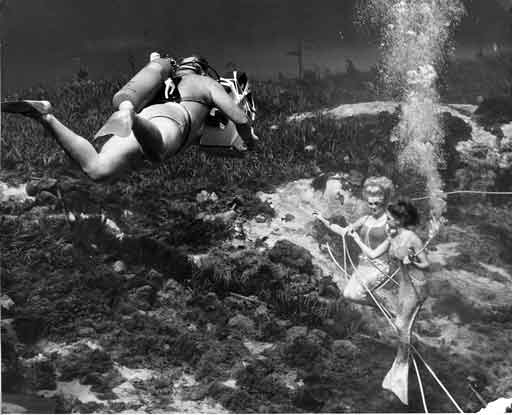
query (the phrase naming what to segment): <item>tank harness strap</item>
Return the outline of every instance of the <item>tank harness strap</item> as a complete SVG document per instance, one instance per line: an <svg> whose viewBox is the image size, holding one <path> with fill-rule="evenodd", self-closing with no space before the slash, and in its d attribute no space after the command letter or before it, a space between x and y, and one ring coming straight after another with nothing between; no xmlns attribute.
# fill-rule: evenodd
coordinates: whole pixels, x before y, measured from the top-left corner
<svg viewBox="0 0 512 415"><path fill-rule="evenodd" d="M205 101L201 99L197 98L189 97L181 97L180 102L193 102L201 104L205 106L210 107L211 105Z"/></svg>

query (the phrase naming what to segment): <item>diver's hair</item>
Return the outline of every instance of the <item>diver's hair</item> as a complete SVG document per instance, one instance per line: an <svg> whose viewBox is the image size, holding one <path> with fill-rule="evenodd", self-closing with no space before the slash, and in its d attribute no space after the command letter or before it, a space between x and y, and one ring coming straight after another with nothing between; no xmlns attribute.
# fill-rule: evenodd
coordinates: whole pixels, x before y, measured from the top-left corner
<svg viewBox="0 0 512 415"><path fill-rule="evenodd" d="M208 73L209 64L207 60L203 57L199 55L193 55L183 58L178 64L177 71L191 70L198 74L204 73Z"/></svg>
<svg viewBox="0 0 512 415"><path fill-rule="evenodd" d="M331 174L327 173L325 173L313 179L311 185L315 191L320 191L323 193L325 192L327 183Z"/></svg>
<svg viewBox="0 0 512 415"><path fill-rule="evenodd" d="M384 176L374 176L367 178L363 184L362 197L365 200L372 196L377 197L382 197L384 204L387 204L393 195L394 191L394 187L392 181L388 178Z"/></svg>
<svg viewBox="0 0 512 415"><path fill-rule="evenodd" d="M404 227L416 226L420 223L420 218L419 213L416 207L410 202L404 199L398 199L397 201L388 205L387 210L391 215L399 221L401 226Z"/></svg>

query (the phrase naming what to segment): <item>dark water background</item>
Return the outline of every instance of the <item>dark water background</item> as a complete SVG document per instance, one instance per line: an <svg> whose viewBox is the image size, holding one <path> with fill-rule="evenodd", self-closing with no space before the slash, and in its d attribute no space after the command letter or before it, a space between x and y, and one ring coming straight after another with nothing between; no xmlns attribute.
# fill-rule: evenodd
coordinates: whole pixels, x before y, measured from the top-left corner
<svg viewBox="0 0 512 415"><path fill-rule="evenodd" d="M276 77L279 72L292 77L297 74L297 58L287 53L297 49L300 39L304 40L304 69L338 72L345 69L346 59L351 59L361 69L376 64L378 58L376 37L354 24L356 0L323 0L312 2L301 0L286 0L277 2L273 0L214 0L188 4L180 1L147 0L143 2L135 0L88 1L42 0L4 0L0 3L1 11L3 94L16 92L20 89L39 84L53 85L73 77L82 67L93 78L113 77L140 68L152 50L162 50L178 56L196 52L206 55L219 71L224 71L231 62L250 72L252 76L262 78ZM507 0L466 0L468 12L455 36L457 56L471 57L480 49L491 51L494 44L504 47L510 42L511 15L506 12Z"/></svg>

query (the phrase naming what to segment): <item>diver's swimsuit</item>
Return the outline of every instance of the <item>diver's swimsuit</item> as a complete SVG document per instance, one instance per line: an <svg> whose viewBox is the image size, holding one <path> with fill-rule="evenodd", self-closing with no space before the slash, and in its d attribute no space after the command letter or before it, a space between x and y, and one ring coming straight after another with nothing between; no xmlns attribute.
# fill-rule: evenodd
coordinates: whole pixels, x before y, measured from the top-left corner
<svg viewBox="0 0 512 415"><path fill-rule="evenodd" d="M179 128L184 137L182 143L176 152L181 151L184 146L188 144L191 127L191 116L187 108L178 103L169 101L169 102L151 104L144 109L138 114L143 118L150 120L154 118L159 118L159 117L168 119L174 122Z"/></svg>
<svg viewBox="0 0 512 415"><path fill-rule="evenodd" d="M181 102L193 102L198 103L207 107L212 107L212 105L203 100L189 96L183 97L174 95L168 99L158 100L142 110L140 114L144 118L149 119L157 117L161 117L169 119L176 123L180 128L184 137L184 139L176 152L177 153L181 152L189 143L192 124L192 120L190 112L186 106L180 105ZM184 117L184 121L178 114L173 114L172 108L179 108ZM197 138L201 138L200 134Z"/></svg>
<svg viewBox="0 0 512 415"><path fill-rule="evenodd" d="M203 100L194 98L192 97L182 97L179 102L193 102L198 103L204 105L208 107L211 107L211 104Z"/></svg>
<svg viewBox="0 0 512 415"><path fill-rule="evenodd" d="M144 112L146 116L151 118L156 116L163 117L173 120L182 130L185 137L180 146L176 151L176 154L184 149L190 142L190 135L192 127L192 121L190 113L187 107L179 104L186 102L193 102L202 105L211 110L216 107L213 103L201 98L197 98L193 96L181 96L177 87L182 77L172 78L174 85L173 89L168 95L164 87L162 90L149 106L140 113ZM201 148L211 150L220 148L224 149L228 147L230 143L210 145L202 143L204 129L198 132L197 137L194 137L194 142L198 142ZM179 116L174 117L171 112L168 104L178 105L186 114L185 127L183 121L181 121ZM208 125L209 118L213 118L207 116L205 123ZM165 107L160 107L161 104Z"/></svg>

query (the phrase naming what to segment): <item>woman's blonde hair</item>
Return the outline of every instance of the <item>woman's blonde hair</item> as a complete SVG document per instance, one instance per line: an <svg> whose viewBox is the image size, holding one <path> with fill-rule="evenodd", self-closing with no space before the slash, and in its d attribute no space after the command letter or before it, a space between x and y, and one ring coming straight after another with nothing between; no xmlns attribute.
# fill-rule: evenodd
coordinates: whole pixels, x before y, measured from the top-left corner
<svg viewBox="0 0 512 415"><path fill-rule="evenodd" d="M394 192L394 187L392 181L388 178L384 176L373 176L368 178L367 178L363 184L362 195L363 199L367 200L369 196L370 197L379 197L383 198L383 201L386 205L392 197Z"/></svg>

